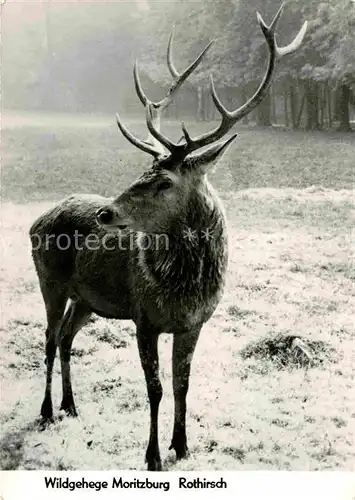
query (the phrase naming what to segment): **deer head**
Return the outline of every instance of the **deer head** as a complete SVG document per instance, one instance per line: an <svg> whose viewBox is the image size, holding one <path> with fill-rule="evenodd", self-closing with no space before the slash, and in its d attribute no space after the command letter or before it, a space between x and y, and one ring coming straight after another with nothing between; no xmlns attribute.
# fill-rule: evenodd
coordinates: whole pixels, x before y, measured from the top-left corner
<svg viewBox="0 0 355 500"><path fill-rule="evenodd" d="M264 98L270 86L275 68L276 61L285 55L294 52L301 44L307 28L306 21L292 43L284 47L278 47L274 34L284 6L282 5L269 26L263 20L257 12L257 20L264 35L269 49L269 57L267 71L260 85L252 97L238 109L230 111L225 108L217 95L212 76L210 76L210 90L213 101L222 118L220 125L211 131L192 138L182 122L183 141L173 142L160 131L160 121L161 113L171 101L173 96L187 78L198 65L210 47L212 42L208 45L196 59L183 73L179 73L173 64L171 50L172 35L169 40L167 58L168 66L174 80L165 97L160 102L153 102L145 95L140 82L137 62L134 68L134 80L137 93L146 110L146 121L150 136L148 140L144 141L134 136L122 123L120 117L116 114L118 127L126 139L139 149L153 156L154 160L151 168L138 179L110 205L99 210L97 214L98 222L108 228L123 228L128 227L136 231L159 233L168 232L174 219L185 216L183 206L186 210L192 198L196 204L210 195L205 175L209 166L218 161L236 137L236 133L222 142L216 142L223 138L235 124L254 109ZM207 145L210 148L196 152Z"/></svg>

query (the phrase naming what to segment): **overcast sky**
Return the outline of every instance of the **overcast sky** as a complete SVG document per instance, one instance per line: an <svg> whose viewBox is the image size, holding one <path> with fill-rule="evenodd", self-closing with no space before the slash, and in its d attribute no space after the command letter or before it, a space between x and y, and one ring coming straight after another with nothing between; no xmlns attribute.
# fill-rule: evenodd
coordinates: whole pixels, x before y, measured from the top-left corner
<svg viewBox="0 0 355 500"><path fill-rule="evenodd" d="M135 4L135 6L142 10L149 10L149 5L147 0L95 0L91 2L88 0L65 0L65 3L61 0L46 0L42 1L38 0L26 0L26 3L22 0L2 0L2 19L3 27L8 28L16 29L16 27L21 25L39 22L43 22L45 16L46 10L49 6L53 13L56 11L60 12L60 11L71 8L71 4L78 6L81 4L96 3L94 4L102 3Z"/></svg>

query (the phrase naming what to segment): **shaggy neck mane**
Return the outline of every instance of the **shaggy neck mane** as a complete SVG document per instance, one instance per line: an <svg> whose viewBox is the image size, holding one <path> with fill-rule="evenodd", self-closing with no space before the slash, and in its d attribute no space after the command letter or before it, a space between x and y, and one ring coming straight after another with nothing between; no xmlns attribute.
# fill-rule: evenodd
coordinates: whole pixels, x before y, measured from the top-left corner
<svg viewBox="0 0 355 500"><path fill-rule="evenodd" d="M205 300L220 284L223 277L225 257L226 234L224 217L218 203L211 199L207 200L203 194L193 198L187 207L185 212L172 224L172 230L166 239L162 238L152 238L153 245L146 250L139 250L139 261L145 276L151 285L156 285L166 297L173 295L183 296L187 299L193 297ZM148 239L149 235L143 235L141 242ZM140 248L148 246L144 244Z"/></svg>

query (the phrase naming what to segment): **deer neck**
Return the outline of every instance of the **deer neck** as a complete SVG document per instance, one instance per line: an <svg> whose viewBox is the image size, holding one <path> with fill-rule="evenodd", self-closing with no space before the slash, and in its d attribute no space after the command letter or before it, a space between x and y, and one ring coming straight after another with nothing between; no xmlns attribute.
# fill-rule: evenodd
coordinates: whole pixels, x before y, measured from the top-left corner
<svg viewBox="0 0 355 500"><path fill-rule="evenodd" d="M178 219L173 222L172 229L165 238L140 233L137 238L138 260L141 271L149 285L161 290L166 297L176 294L182 295L186 297L197 296L204 300L214 293L214 289L220 288L224 278L227 256L227 240L224 213L218 198L211 188L207 191L201 192L188 203L184 212Z"/></svg>

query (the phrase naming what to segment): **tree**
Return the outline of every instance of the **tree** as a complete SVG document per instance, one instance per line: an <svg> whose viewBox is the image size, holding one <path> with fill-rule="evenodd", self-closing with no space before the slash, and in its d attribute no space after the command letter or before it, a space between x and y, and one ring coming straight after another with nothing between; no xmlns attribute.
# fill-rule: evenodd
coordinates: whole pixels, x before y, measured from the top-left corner
<svg viewBox="0 0 355 500"><path fill-rule="evenodd" d="M355 29L355 3L350 0L341 0L333 6L330 18L329 26L332 31L336 33L337 41L330 54L329 58L332 68L332 76L334 80L338 82L339 129L343 131L351 131L349 107L355 88L355 39L354 35Z"/></svg>
<svg viewBox="0 0 355 500"><path fill-rule="evenodd" d="M307 128L320 128L319 117L327 106L327 100L331 99L331 89L335 89L337 93L336 103L337 113L340 123L340 130L350 130L349 103L351 99L351 88L354 84L355 62L353 56L355 49L354 29L355 25L355 5L352 0L326 1L320 3L316 1L302 2L295 0L293 4L294 8L310 20L308 38L299 54L303 60L303 64L299 71L299 76L304 85L307 103ZM332 116L328 112L330 125L332 122Z"/></svg>

